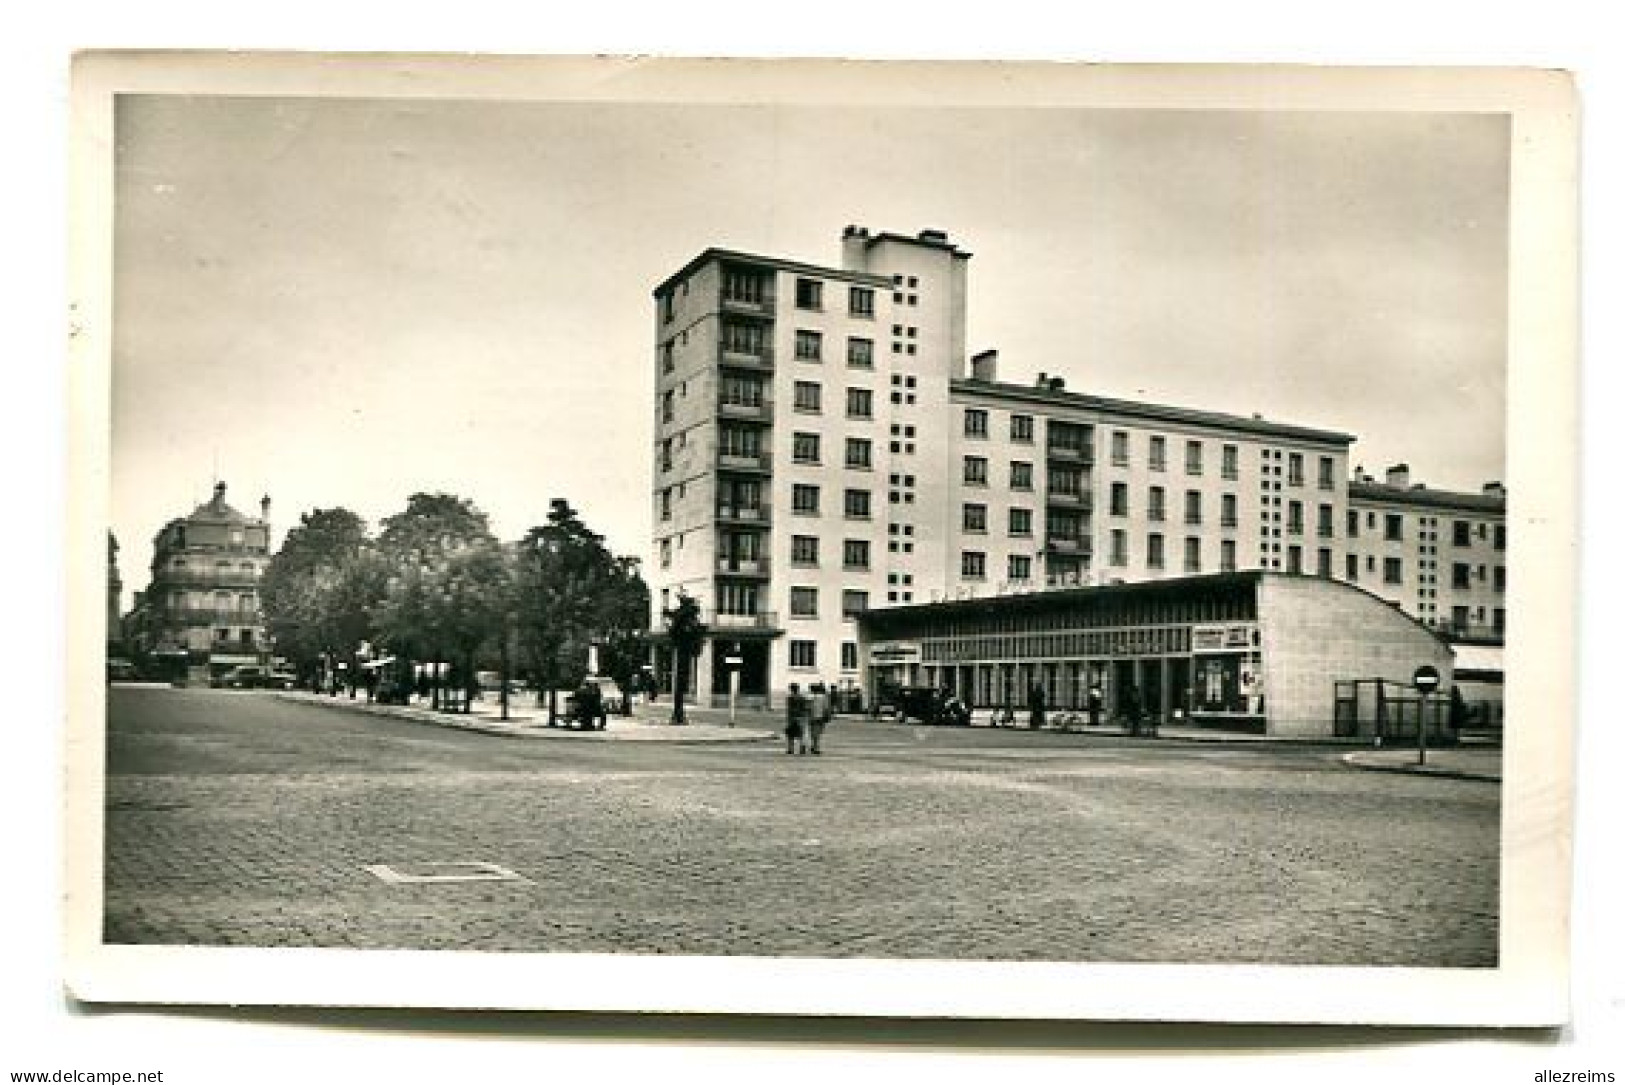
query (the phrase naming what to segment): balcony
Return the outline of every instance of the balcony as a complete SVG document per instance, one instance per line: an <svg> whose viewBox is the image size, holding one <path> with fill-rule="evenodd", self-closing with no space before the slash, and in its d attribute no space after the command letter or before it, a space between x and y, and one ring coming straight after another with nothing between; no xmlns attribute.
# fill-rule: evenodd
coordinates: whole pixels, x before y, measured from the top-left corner
<svg viewBox="0 0 1625 1085"><path fill-rule="evenodd" d="M1080 536L1050 535L1045 538L1044 549L1053 553L1088 557L1092 555L1092 542L1091 538Z"/></svg>
<svg viewBox="0 0 1625 1085"><path fill-rule="evenodd" d="M1080 464L1084 466L1092 466L1094 461L1093 450L1092 446L1061 443L1051 443L1046 446L1046 455L1050 461Z"/></svg>
<svg viewBox="0 0 1625 1085"><path fill-rule="evenodd" d="M702 612L702 620L714 633L724 631L732 633L747 632L775 633L779 630L779 626L776 612L766 611L749 614L718 613L708 608Z"/></svg>
<svg viewBox="0 0 1625 1085"><path fill-rule="evenodd" d="M748 351L740 345L731 345L724 342L719 345L718 361L722 366L749 370L755 372L771 373L774 367L772 347L765 343Z"/></svg>
<svg viewBox="0 0 1625 1085"><path fill-rule="evenodd" d="M765 502L754 505L740 505L718 504L716 515L717 520L726 523L751 524L767 524L770 520L770 505Z"/></svg>
<svg viewBox="0 0 1625 1085"><path fill-rule="evenodd" d="M1052 489L1046 492L1046 503L1051 506L1088 511L1092 511L1092 492L1081 490L1058 490Z"/></svg>
<svg viewBox="0 0 1625 1085"><path fill-rule="evenodd" d="M716 573L720 576L766 579L770 576L770 563L767 557L747 558L740 558L722 554L717 558Z"/></svg>
<svg viewBox="0 0 1625 1085"><path fill-rule="evenodd" d="M198 569L164 569L153 577L155 586L207 587L251 591L256 591L261 579L257 572L244 573L240 571L221 571Z"/></svg>
<svg viewBox="0 0 1625 1085"><path fill-rule="evenodd" d="M754 293L731 293L725 290L721 296L721 310L726 313L769 318L774 314L775 298L773 291L765 289Z"/></svg>
<svg viewBox="0 0 1625 1085"><path fill-rule="evenodd" d="M774 412L772 400L765 397L755 402L744 402L724 399L719 401L718 414L725 419L735 419L771 423Z"/></svg>
<svg viewBox="0 0 1625 1085"><path fill-rule="evenodd" d="M723 451L719 451L717 465L719 470L765 475L771 473L771 454L765 450L752 454Z"/></svg>
<svg viewBox="0 0 1625 1085"><path fill-rule="evenodd" d="M182 625L191 626L214 625L227 626L261 625L262 618L257 610L245 610L234 607L177 607L163 611L159 619L160 624L171 626Z"/></svg>

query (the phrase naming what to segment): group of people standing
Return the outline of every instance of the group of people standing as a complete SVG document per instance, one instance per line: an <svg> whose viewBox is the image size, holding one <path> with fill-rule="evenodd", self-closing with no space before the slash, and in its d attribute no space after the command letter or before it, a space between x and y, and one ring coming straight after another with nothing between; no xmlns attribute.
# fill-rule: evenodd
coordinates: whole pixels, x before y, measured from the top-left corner
<svg viewBox="0 0 1625 1085"><path fill-rule="evenodd" d="M786 722L787 754L820 754L823 734L834 713L833 702L830 692L822 682L812 684L807 694L802 693L798 683L790 683L786 707L787 717Z"/></svg>

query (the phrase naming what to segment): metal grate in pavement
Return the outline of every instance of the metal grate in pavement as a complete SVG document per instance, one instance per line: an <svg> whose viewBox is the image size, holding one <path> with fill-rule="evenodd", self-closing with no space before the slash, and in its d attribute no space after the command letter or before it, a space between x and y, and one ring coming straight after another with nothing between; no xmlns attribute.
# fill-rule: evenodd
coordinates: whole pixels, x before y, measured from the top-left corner
<svg viewBox="0 0 1625 1085"><path fill-rule="evenodd" d="M520 874L497 864L485 862L432 862L393 865L381 864L364 866L363 869L388 884L419 884L506 881L526 881Z"/></svg>

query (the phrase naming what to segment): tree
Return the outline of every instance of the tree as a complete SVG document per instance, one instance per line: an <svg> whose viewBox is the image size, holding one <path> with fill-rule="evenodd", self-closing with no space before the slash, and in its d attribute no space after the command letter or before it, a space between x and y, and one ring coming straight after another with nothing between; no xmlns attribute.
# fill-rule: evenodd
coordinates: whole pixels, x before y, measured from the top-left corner
<svg viewBox="0 0 1625 1085"><path fill-rule="evenodd" d="M548 691L579 683L586 673L589 646L596 643L601 647L600 669L628 686L637 662L628 673L625 666L648 625L648 595L634 559L616 557L605 546L602 537L586 526L566 499L553 499L546 524L531 529L516 547L515 596L517 629L535 678Z"/></svg>
<svg viewBox="0 0 1625 1085"><path fill-rule="evenodd" d="M463 669L466 688L472 688L474 656L482 642L496 632L509 589L500 549L489 527L488 518L471 501L448 494L419 493L410 496L406 510L383 520L377 546L388 569L380 628L397 654L409 659L426 659L434 664L434 704L439 707L443 686L442 664L449 652Z"/></svg>
<svg viewBox="0 0 1625 1085"><path fill-rule="evenodd" d="M684 705L690 660L697 655L703 644L707 631L701 620L699 604L685 592L680 592L675 605L664 612L668 636L674 651L674 700L671 722L676 725L686 724Z"/></svg>
<svg viewBox="0 0 1625 1085"><path fill-rule="evenodd" d="M376 562L368 552L366 521L353 512L341 507L305 512L268 564L260 586L260 602L269 630L281 654L293 662L301 672L309 676L322 656L350 653L373 632L374 613L381 589Z"/></svg>

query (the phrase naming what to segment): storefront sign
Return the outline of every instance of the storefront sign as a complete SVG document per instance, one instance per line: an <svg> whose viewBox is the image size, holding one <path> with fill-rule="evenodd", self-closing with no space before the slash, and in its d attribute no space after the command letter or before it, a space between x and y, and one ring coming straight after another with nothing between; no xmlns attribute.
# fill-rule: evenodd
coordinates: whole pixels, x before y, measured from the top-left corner
<svg viewBox="0 0 1625 1085"><path fill-rule="evenodd" d="M1224 652L1249 650L1255 643L1256 627L1249 624L1206 624L1191 626L1191 651L1196 652Z"/></svg>
<svg viewBox="0 0 1625 1085"><path fill-rule="evenodd" d="M920 646L916 643L894 643L877 644L871 647L869 655L871 664L881 665L918 662L921 654Z"/></svg>

